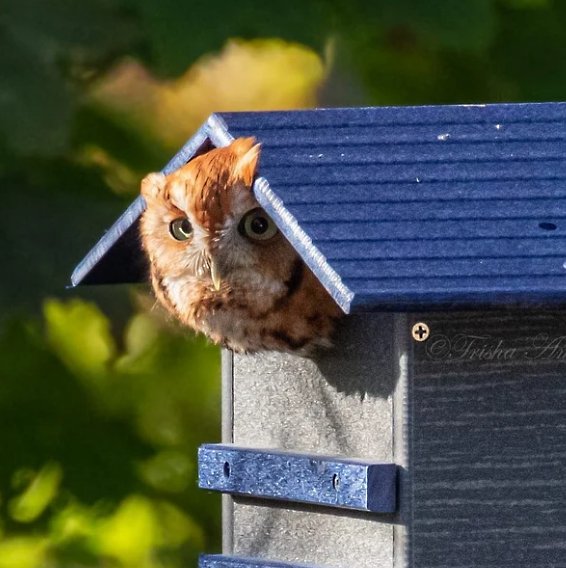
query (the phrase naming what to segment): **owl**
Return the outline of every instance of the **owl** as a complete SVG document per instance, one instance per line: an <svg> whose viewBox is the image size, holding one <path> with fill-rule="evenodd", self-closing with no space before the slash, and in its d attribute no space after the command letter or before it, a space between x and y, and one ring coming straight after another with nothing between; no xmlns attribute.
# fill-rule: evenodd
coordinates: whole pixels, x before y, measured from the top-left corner
<svg viewBox="0 0 566 568"><path fill-rule="evenodd" d="M182 323L207 336L214 342L238 352L273 350L309 355L318 347L327 347L336 322L342 313L338 306L255 199L252 189L261 149L253 138L238 138L227 147L214 149L191 160L180 169L168 175L153 173L145 177L141 184L141 192L147 207L141 218L141 238L143 247L149 259L152 287L159 302Z"/></svg>

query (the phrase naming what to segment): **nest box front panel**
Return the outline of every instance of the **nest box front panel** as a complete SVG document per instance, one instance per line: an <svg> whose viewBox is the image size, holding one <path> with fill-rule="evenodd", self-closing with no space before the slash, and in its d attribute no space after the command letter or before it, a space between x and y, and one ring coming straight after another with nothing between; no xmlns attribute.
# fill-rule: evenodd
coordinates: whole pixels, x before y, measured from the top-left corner
<svg viewBox="0 0 566 568"><path fill-rule="evenodd" d="M330 456L348 459L352 458L389 463L394 461L394 398L399 380L399 357L394 316L390 314L355 315L345 322L337 337L337 349L324 352L314 360L286 354L233 355L233 367L225 369L225 441L235 445ZM225 551L235 555L319 566L370 568L377 566L392 567L395 546L400 543L398 515L328 509L315 505L306 505L292 501L272 502L268 500L236 497L224 519L227 533Z"/></svg>
<svg viewBox="0 0 566 568"><path fill-rule="evenodd" d="M423 340L413 341L411 443L410 468L413 486L412 495L411 547L415 567L486 567L541 568L564 565L564 546L566 532L566 312L532 311L424 315L421 319L429 331Z"/></svg>

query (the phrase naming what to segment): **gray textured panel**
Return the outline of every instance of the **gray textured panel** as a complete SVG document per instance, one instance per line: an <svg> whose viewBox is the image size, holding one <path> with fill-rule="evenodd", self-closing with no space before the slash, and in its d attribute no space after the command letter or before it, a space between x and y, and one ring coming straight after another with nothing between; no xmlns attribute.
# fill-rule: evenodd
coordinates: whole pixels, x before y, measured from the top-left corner
<svg viewBox="0 0 566 568"><path fill-rule="evenodd" d="M398 461L393 452L393 398L399 383L399 355L394 316L386 314L369 314L348 318L336 339L341 348L324 353L315 360L275 353L234 357L233 396L233 441L239 446L278 448L282 450L310 452L382 462ZM403 515L383 515L375 516L353 511L332 512L306 506L262 506L248 499L235 499L233 518L233 550L227 552L243 556L342 568L384 568L393 566L393 533Z"/></svg>
<svg viewBox="0 0 566 568"><path fill-rule="evenodd" d="M415 568L552 568L566 567L566 312L522 312L427 315L422 318L431 328L431 337L423 343L414 343L414 373L412 399L414 414L412 447L413 493L412 554Z"/></svg>
<svg viewBox="0 0 566 568"><path fill-rule="evenodd" d="M231 445L211 444L199 447L199 487L243 496L287 501L291 503L299 502L341 508L386 513L396 512L396 466L392 464L378 464L355 460L301 453L285 452L262 449L241 448Z"/></svg>
<svg viewBox="0 0 566 568"><path fill-rule="evenodd" d="M202 555L199 560L199 568L315 568L315 567L302 564L294 564L271 561L261 561L256 559L218 555Z"/></svg>

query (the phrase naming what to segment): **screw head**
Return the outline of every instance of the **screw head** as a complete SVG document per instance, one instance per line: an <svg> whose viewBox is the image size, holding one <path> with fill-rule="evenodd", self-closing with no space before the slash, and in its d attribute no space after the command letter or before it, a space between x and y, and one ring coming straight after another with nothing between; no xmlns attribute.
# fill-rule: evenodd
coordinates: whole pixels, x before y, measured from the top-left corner
<svg viewBox="0 0 566 568"><path fill-rule="evenodd" d="M427 340L430 335L430 328L426 323L422 322L418 322L413 325L411 332L412 336L415 341L422 342Z"/></svg>

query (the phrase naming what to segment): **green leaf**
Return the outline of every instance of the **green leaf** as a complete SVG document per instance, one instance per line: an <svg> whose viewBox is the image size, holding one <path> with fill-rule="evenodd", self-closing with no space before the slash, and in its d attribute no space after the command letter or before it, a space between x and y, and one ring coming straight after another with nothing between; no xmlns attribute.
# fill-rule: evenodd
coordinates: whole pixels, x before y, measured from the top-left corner
<svg viewBox="0 0 566 568"><path fill-rule="evenodd" d="M153 549L157 546L159 526L151 501L143 496L132 495L122 502L114 514L104 522L96 537L98 546L103 555L119 560L124 567L133 568L155 566L150 561Z"/></svg>
<svg viewBox="0 0 566 568"><path fill-rule="evenodd" d="M166 501L156 501L154 507L159 521L160 531L160 540L164 546L169 547L182 546L186 547L189 543L198 552L202 551L205 546L205 540L202 528L189 516L177 507Z"/></svg>
<svg viewBox="0 0 566 568"><path fill-rule="evenodd" d="M23 493L10 502L9 508L12 518L19 522L26 523L33 521L42 514L48 505L53 501L57 494L62 477L62 468L58 463L50 462L43 466Z"/></svg>
<svg viewBox="0 0 566 568"><path fill-rule="evenodd" d="M38 566L45 566L47 543L46 539L33 536L22 536L20 537L14 537L6 539L0 542L0 568L38 568Z"/></svg>
<svg viewBox="0 0 566 568"><path fill-rule="evenodd" d="M11 492L11 481L14 477L14 472L39 469L49 462L55 461L61 465L64 475L64 491L85 503L92 503L102 499L120 499L139 483L134 466L155 452L136 436L125 416L112 417L101 407L91 388L86 388L82 379L72 374L50 350L37 325L15 323L6 326L0 335L0 445L4 455L0 463L0 492L4 494Z"/></svg>
<svg viewBox="0 0 566 568"><path fill-rule="evenodd" d="M45 302L46 333L51 346L71 371L83 375L100 377L109 371L109 366L116 354L116 347L110 331L110 324L108 320L94 304L75 299L65 303L55 299L50 299Z"/></svg>

